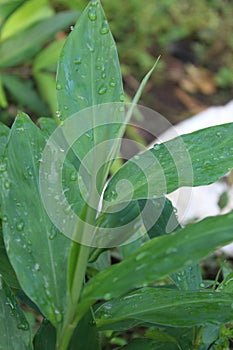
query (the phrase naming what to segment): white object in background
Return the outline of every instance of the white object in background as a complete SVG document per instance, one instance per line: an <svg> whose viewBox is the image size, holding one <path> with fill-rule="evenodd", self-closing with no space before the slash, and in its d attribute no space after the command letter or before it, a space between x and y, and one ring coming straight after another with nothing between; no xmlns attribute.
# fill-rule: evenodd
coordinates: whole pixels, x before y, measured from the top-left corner
<svg viewBox="0 0 233 350"><path fill-rule="evenodd" d="M192 220L200 220L206 217L211 216L219 215L233 210L233 188L230 189L224 181L219 181L211 185L191 188L182 188L170 194L168 197L172 202L177 211L178 218L181 224L186 224ZM172 127L159 137L159 142L164 142L174 138L176 134L180 135L190 133L200 129L206 128L212 126L233 122L233 101L224 106L212 107L180 123L175 126L175 133ZM229 201L227 207L221 210L218 204L221 194L225 192L227 190L229 197ZM228 255L233 256L233 243L232 243L222 248L222 250Z"/></svg>

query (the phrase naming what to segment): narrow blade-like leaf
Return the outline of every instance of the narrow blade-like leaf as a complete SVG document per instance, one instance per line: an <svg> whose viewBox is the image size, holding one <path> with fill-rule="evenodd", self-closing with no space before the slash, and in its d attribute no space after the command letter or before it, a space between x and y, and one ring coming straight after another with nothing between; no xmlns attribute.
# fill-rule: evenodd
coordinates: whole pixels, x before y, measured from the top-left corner
<svg viewBox="0 0 233 350"><path fill-rule="evenodd" d="M109 299L120 296L133 289L154 282L182 269L188 266L192 266L218 247L233 241L232 229L233 225L233 214L231 213L224 216L209 218L168 235L156 238L146 243L127 259L120 263L112 266L101 272L87 283L84 289L82 297L82 303L84 308L93 303L94 301L102 298Z"/></svg>
<svg viewBox="0 0 233 350"><path fill-rule="evenodd" d="M232 295L229 293L224 293L205 291L199 292L170 290L168 289L144 288L135 291L121 298L110 301L102 305L96 312L96 318L98 327L109 325L109 329L111 329L111 323L132 319L140 320L146 322L169 326L188 327L196 325L202 325L208 323L226 323L233 320Z"/></svg>

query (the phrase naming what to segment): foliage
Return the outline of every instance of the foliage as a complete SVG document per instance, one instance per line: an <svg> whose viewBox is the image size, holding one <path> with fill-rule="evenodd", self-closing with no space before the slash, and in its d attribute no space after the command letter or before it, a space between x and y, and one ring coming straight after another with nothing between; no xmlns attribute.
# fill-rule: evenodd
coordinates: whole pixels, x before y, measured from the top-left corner
<svg viewBox="0 0 233 350"><path fill-rule="evenodd" d="M172 204L164 196L183 185L197 186L213 183L232 168L232 124L204 129L157 146L136 156L125 163L111 179L107 181L113 160L117 158L119 150L119 139L123 136L127 123L144 87L154 68L145 77L128 113L124 114L123 101L124 95L116 47L99 0L92 0L87 6L67 40L59 58L56 86L59 110L57 122L51 119L40 118L37 126L25 113L19 113L10 129L0 123L1 218L2 224L0 259L0 300L2 309L0 326L1 330L0 348L5 350L20 349L50 350L101 349L108 338L110 342L124 345L119 349L190 349L194 350L227 349L232 333L232 272L229 272L221 284L203 280L199 266L199 262L218 247L232 241L233 213L218 217L212 217L183 228L179 227ZM86 237L99 238L104 229L109 231L117 227L121 237L109 236L107 246L82 244ZM60 232L51 213L64 224L72 224L71 208L81 219L73 228L71 239ZM87 117L78 119L78 124L70 130L76 141L69 144L66 126L72 120L71 115L76 112ZM30 306L40 321L34 334L33 323L26 320L25 311ZM120 341L130 329L135 329L139 337L126 344ZM50 145L49 172L43 172L45 160L44 150ZM180 144L185 145L193 173L193 180L187 170L187 162ZM63 146L56 149L56 143L49 143L54 131L63 130L57 134ZM126 243L127 238L142 232L134 241L114 249L114 242ZM53 186L62 171L61 194L57 194ZM110 113L97 113L109 103L117 108ZM37 69L43 68L43 51L35 59ZM129 196L129 186L124 186L124 179L131 182L134 195ZM103 196L103 204L101 209L95 186ZM142 216L146 205L150 208L149 217ZM150 225L150 220L159 212L158 221ZM172 219L173 233L167 233L167 228ZM43 181L47 195L47 204L43 198ZM12 62L20 62L23 58L12 56ZM130 221L134 221L133 226L127 226L127 232L121 232ZM111 265L110 258L114 256L117 262ZM60 156L65 154L64 165L60 161ZM90 153L92 157L85 160L85 156ZM164 177L168 186L163 187ZM29 49L28 58L33 56ZM104 146L98 153L98 146ZM103 118L98 125L98 117ZM70 206L65 206L64 198Z"/></svg>
<svg viewBox="0 0 233 350"><path fill-rule="evenodd" d="M144 3L138 0L120 0L116 2L104 0L103 3L110 22L110 26L118 43L118 50L124 76L133 75L136 79L140 79L144 71L153 65L153 56L163 53L159 68L165 72L160 75L160 80L168 78L166 71L167 57L171 54L179 57L183 61L187 60L199 66L205 66L213 73L218 87L226 89L232 86L232 22L231 18L232 8L232 2L199 0L195 2L167 0L162 2L150 0ZM65 39L66 33L86 4L86 0L57 0L53 1L45 0L16 0L12 1L0 0L0 29L1 33L0 44L0 96L1 120L10 123L16 112L16 108L20 107L37 117L42 115L55 117L55 113L57 109L56 97L54 91L55 81L56 63ZM186 46L185 41L191 45ZM208 21L205 20L208 13Z"/></svg>

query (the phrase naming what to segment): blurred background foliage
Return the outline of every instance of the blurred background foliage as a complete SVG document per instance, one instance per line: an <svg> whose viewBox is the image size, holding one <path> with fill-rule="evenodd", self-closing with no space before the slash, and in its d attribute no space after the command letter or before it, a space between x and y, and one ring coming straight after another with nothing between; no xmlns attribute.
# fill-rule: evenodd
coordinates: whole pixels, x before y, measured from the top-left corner
<svg viewBox="0 0 233 350"><path fill-rule="evenodd" d="M232 19L233 5L232 0L198 0L194 1L184 0L148 0L144 2L140 0L120 0L116 1L102 0L114 36L116 40L122 68L126 92L131 96L135 93L141 79L153 64L156 58L161 55L159 66L147 87L143 99L143 103L163 114L173 122L177 122L211 105L221 104L231 100L233 91L233 62L232 58L233 48L233 23ZM55 117L56 113L55 75L57 59L66 37L88 1L78 0L0 0L0 109L1 121L10 125L19 108L26 111L35 119L40 116L50 116Z"/></svg>

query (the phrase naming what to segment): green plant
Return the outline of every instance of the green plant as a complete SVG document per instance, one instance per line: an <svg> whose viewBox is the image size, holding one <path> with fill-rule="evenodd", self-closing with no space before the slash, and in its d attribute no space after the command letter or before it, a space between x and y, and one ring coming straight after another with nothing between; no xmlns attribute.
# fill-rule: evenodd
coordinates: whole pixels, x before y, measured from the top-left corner
<svg viewBox="0 0 233 350"><path fill-rule="evenodd" d="M56 13L48 0L15 0L11 1L5 0L0 0L0 29L1 33L0 40L0 98L1 120L6 121L15 113L14 104L31 112L37 115L46 115L55 114L57 108L55 90L55 75L57 58L64 43L64 35L56 38L54 38L61 30L65 29L77 19L78 11L64 11Z"/></svg>
<svg viewBox="0 0 233 350"><path fill-rule="evenodd" d="M135 349L226 349L232 334L232 272L227 273L222 283L202 280L198 262L218 247L232 241L233 214L210 218L184 228L179 227L172 204L165 198L165 194L173 191L179 187L207 185L217 180L232 168L232 123L205 129L174 139L137 155L124 164L106 185L111 166L119 151L119 143L142 91L154 68L145 77L137 94L125 115L121 77L116 48L99 0L91 0L66 42L59 60L56 84L60 119L59 125L52 119L40 118L36 126L25 113L19 113L11 129L1 123L0 127L1 212L2 226L0 258L0 299L1 303L0 328L1 334L0 345L4 350L21 349L49 350L100 349L105 342L123 345L124 350ZM136 329L137 338L127 344L127 333L128 329ZM72 226L73 212L81 219ZM40 320L39 324L30 315L30 310ZM103 204L100 212L100 195L103 191ZM111 265L110 257L115 256L116 263ZM72 231L62 230L63 225Z"/></svg>

